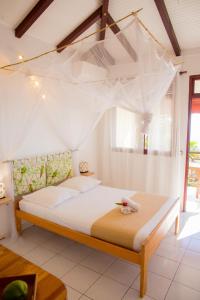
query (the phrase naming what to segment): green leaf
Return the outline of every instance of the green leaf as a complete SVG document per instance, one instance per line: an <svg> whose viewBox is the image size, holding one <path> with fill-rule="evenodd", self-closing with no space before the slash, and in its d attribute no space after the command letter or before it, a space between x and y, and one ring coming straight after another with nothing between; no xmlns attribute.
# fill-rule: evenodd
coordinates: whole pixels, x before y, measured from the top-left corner
<svg viewBox="0 0 200 300"><path fill-rule="evenodd" d="M44 168L45 170L44 165L42 165L40 171L40 179L42 177L44 173Z"/></svg>
<svg viewBox="0 0 200 300"><path fill-rule="evenodd" d="M26 166L22 166L21 169L21 174L24 175L27 171L27 170Z"/></svg>
<svg viewBox="0 0 200 300"><path fill-rule="evenodd" d="M33 192L33 188L32 184L29 184L29 192Z"/></svg>
<svg viewBox="0 0 200 300"><path fill-rule="evenodd" d="M55 170L52 175L52 178L54 178L58 176L58 172L59 171Z"/></svg>

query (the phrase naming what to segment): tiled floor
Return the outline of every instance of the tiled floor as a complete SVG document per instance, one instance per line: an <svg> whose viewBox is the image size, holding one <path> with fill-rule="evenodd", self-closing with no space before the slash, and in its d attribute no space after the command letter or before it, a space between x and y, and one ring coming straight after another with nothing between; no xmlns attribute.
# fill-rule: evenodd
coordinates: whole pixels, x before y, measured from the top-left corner
<svg viewBox="0 0 200 300"><path fill-rule="evenodd" d="M139 270L138 266L79 244L43 230L34 226L25 230L22 236L15 241L5 240L2 243L12 250L45 269L61 279L68 289L68 300L87 300L91 299L100 300L130 300L139 299L138 293L139 285ZM181 219L181 230L178 237L174 236L171 229L152 258L149 265L148 284L147 294L143 300L195 300L200 299L200 212L196 211L182 214Z"/></svg>

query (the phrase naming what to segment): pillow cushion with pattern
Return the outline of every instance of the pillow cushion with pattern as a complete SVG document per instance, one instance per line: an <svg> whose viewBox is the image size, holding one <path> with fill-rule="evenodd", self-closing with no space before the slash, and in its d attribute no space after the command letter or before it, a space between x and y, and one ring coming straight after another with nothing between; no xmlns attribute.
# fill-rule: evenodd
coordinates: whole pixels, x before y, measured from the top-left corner
<svg viewBox="0 0 200 300"><path fill-rule="evenodd" d="M47 180L47 185L51 185L56 184L70 177L72 177L72 159L71 152L69 151L66 152L57 154L48 155L46 166Z"/></svg>
<svg viewBox="0 0 200 300"><path fill-rule="evenodd" d="M15 196L21 195L24 194L29 193L42 188L46 186L46 169L45 164L46 158L45 156L43 157L37 157L28 159L16 160L13 163L13 172L14 192Z"/></svg>

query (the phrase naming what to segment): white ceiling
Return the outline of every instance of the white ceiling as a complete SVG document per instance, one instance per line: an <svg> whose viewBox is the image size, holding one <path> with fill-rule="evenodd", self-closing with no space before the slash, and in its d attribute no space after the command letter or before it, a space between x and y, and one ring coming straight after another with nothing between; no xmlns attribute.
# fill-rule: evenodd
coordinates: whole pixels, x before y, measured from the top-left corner
<svg viewBox="0 0 200 300"><path fill-rule="evenodd" d="M101 0L55 0L32 26L27 32L26 35L30 35L48 43L55 45L59 42L95 10L101 4ZM182 50L198 48L200 45L200 0L165 0L166 5L179 43ZM164 44L168 49L172 49L170 42L163 25L159 14L153 0L110 0L109 9L110 13L113 17L116 20L122 17L132 11L143 8L139 15L147 27L153 32L160 42ZM0 21L14 29L37 2L37 0L0 0ZM98 24L91 27L87 33L95 30L98 28Z"/></svg>

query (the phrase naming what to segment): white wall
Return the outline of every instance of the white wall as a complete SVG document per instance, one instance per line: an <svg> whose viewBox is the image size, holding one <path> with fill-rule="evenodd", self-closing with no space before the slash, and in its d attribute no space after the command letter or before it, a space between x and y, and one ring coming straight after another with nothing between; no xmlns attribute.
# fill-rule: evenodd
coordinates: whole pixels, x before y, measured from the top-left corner
<svg viewBox="0 0 200 300"><path fill-rule="evenodd" d="M86 142L86 143L83 144L79 153L79 162L82 161L87 161L89 164L89 169L90 171L95 173L96 174L94 175L98 177L98 173L97 154L97 129L95 129L90 136Z"/></svg>

